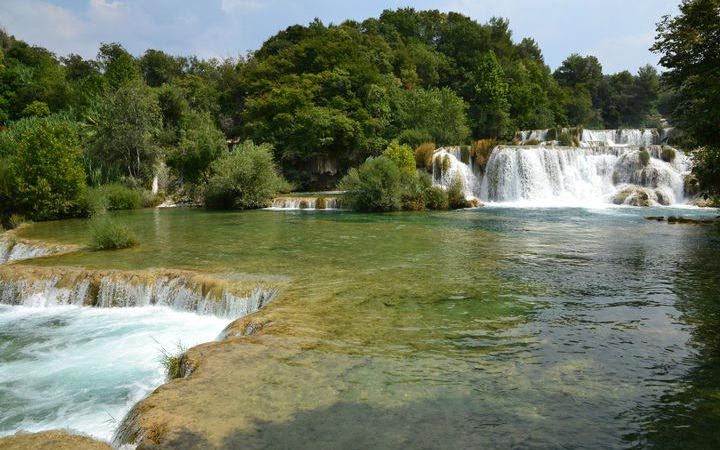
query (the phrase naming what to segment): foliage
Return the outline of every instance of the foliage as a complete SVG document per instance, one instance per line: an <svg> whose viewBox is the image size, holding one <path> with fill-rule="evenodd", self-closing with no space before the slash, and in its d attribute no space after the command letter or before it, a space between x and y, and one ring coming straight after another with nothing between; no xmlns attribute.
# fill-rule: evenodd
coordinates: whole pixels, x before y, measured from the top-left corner
<svg viewBox="0 0 720 450"><path fill-rule="evenodd" d="M718 143L717 120L720 115L720 0L684 0L680 5L680 15L673 17L665 15L657 25L656 39L652 50L661 55L660 63L668 69L662 76L665 83L674 90L669 106L671 117L675 125L682 129L691 140L691 144L704 147L695 158L697 163L694 170L703 189L715 194L720 193L720 177L717 176L720 147Z"/></svg>
<svg viewBox="0 0 720 450"><path fill-rule="evenodd" d="M644 166L646 166L649 164L651 157L650 153L646 150L642 149L639 153L639 159L640 163Z"/></svg>
<svg viewBox="0 0 720 450"><path fill-rule="evenodd" d="M168 165L175 170L188 182L195 183L202 181L211 163L219 157L226 149L226 140L223 134L215 125L209 113L189 112L182 120L181 137L176 149L168 155Z"/></svg>
<svg viewBox="0 0 720 450"><path fill-rule="evenodd" d="M427 208L433 210L444 210L448 209L449 205L448 200L448 194L445 190L440 187L436 186L431 186L424 191L424 195L425 203Z"/></svg>
<svg viewBox="0 0 720 450"><path fill-rule="evenodd" d="M0 189L0 196L10 196L10 203L14 206L15 212L19 212L34 220L45 220L66 217L73 214L84 187L85 174L80 163L80 151L77 133L72 124L61 120L47 119L28 119L20 122L0 138L3 142L0 147L6 148L10 147L14 150L6 156L4 180Z"/></svg>
<svg viewBox="0 0 720 450"><path fill-rule="evenodd" d="M117 90L108 92L98 106L98 117L91 143L93 155L114 166L129 176L137 178L150 176L149 172L158 157L158 149L153 140L161 125L160 111L156 95L145 84L138 80L131 80L119 86Z"/></svg>
<svg viewBox="0 0 720 450"><path fill-rule="evenodd" d="M676 152L673 148L669 147L663 147L661 151L661 158L663 161L671 163L672 162L676 159Z"/></svg>
<svg viewBox="0 0 720 450"><path fill-rule="evenodd" d="M395 163L403 174L414 175L416 170L414 154L411 147L408 145L401 145L397 140L390 143L390 145L384 150L383 155Z"/></svg>
<svg viewBox="0 0 720 450"><path fill-rule="evenodd" d="M356 169L351 169L347 175L342 179L339 185L340 189L346 191L344 202L351 209L361 211L375 211L380 212L401 210L402 204L402 195L401 172L396 163L385 157L369 158Z"/></svg>
<svg viewBox="0 0 720 450"><path fill-rule="evenodd" d="M44 117L50 115L50 110L48 106L45 102L35 100L29 104L22 110L21 115L24 117L36 116L37 117Z"/></svg>
<svg viewBox="0 0 720 450"><path fill-rule="evenodd" d="M426 142L418 146L415 150L415 163L416 167L423 168L430 173L432 171L433 161L433 155L436 148L435 144L430 142Z"/></svg>
<svg viewBox="0 0 720 450"><path fill-rule="evenodd" d="M142 207L142 199L141 194L138 190L130 188L120 183L114 183L102 186L98 190L100 195L103 197L105 206L109 210L121 210L136 209Z"/></svg>
<svg viewBox="0 0 720 450"><path fill-rule="evenodd" d="M462 178L457 174L453 179L448 187L447 192L449 208L456 209L466 208L470 206L470 205L465 196L464 185Z"/></svg>
<svg viewBox="0 0 720 450"><path fill-rule="evenodd" d="M171 352L161 346L160 364L165 368L168 380L180 378L183 376L182 369L182 359L188 348L180 342L177 342L176 352Z"/></svg>
<svg viewBox="0 0 720 450"><path fill-rule="evenodd" d="M215 209L251 209L265 207L278 192L288 190L289 186L285 180L278 175L272 154L272 147L266 144L256 145L250 141L246 141L232 149L231 153L226 153L212 163L210 167L211 174L205 187L204 194L206 206Z"/></svg>
<svg viewBox="0 0 720 450"><path fill-rule="evenodd" d="M478 167L484 172L491 153L498 143L495 139L480 139L482 140L472 141L470 148L470 153L476 166Z"/></svg>
<svg viewBox="0 0 720 450"><path fill-rule="evenodd" d="M563 132L558 135L558 141L559 145L564 146L572 146L573 144L573 140L572 136L568 133L567 132Z"/></svg>
<svg viewBox="0 0 720 450"><path fill-rule="evenodd" d="M107 214L101 213L92 217L89 224L90 228L92 246L97 250L111 250L128 248L137 245L137 240L134 234L128 226L110 217Z"/></svg>

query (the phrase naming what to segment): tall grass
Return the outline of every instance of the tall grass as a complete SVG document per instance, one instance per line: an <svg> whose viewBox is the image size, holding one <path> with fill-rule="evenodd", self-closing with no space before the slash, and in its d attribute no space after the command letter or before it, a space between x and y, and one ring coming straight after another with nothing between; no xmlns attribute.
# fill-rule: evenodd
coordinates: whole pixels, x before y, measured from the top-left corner
<svg viewBox="0 0 720 450"><path fill-rule="evenodd" d="M90 227L92 246L97 250L107 250L128 248L138 244L135 234L130 230L128 226L111 218L105 213L100 213L93 216L90 220Z"/></svg>

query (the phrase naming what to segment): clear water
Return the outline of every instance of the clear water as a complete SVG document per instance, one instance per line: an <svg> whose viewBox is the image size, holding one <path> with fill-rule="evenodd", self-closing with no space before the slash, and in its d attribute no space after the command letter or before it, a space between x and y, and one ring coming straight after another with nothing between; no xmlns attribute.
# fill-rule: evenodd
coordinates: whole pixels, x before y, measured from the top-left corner
<svg viewBox="0 0 720 450"><path fill-rule="evenodd" d="M118 214L133 225L142 243L136 248L112 253L88 252L36 260L33 264L123 269L167 267L225 273L234 272L291 280L286 289L260 313L274 321L259 334L207 360L204 372L213 374L212 382L178 383L172 397L163 397L175 426L186 429L185 439L226 448L508 448L717 448L720 443L720 229L718 225L675 225L644 220L645 215L677 215L707 218L720 214L717 210L657 208L496 208L450 212L371 215L347 213L273 212L214 213L184 210L146 211ZM23 237L83 244L88 234L83 220L37 224L23 231ZM28 324L30 337L14 337L3 342L41 339L43 328ZM65 424L82 414L70 412L57 421ZM87 320L85 326L102 328L103 321ZM145 348L132 351L144 356Z"/></svg>
<svg viewBox="0 0 720 450"><path fill-rule="evenodd" d="M175 311L164 307L120 308L83 308L71 306L40 308L0 305L0 423L0 436L12 434L19 430L34 432L53 429L69 429L109 441L119 422L134 404L165 381L165 373L160 363L161 347L174 354L179 342L189 346L213 340L227 323L226 319Z"/></svg>

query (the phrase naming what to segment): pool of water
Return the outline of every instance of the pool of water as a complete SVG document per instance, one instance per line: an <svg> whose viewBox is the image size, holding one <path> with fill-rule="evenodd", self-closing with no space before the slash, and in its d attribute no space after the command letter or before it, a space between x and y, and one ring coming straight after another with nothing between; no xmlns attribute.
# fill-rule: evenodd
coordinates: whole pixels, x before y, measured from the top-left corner
<svg viewBox="0 0 720 450"><path fill-rule="evenodd" d="M643 220L646 215L716 216L717 210L655 208L545 209L497 207L466 211L371 215L342 212L272 212L215 213L189 210L147 210L116 214L136 229L140 246L116 252L85 252L36 260L32 264L121 269L172 268L282 278L290 283L266 309L281 326L272 327L243 354L218 366L218 377L228 384L215 394L209 385L197 398L234 413L230 420L220 412L191 418L193 402L175 412L214 444L252 448L350 447L465 448L486 446L528 448L599 448L709 446L720 443L720 339L720 228L716 225L681 225ZM23 238L83 244L89 235L85 221L38 223L20 233ZM4 342L44 339L28 321L28 337L13 334ZM0 423L30 424L34 419L8 419L0 412ZM87 318L87 328L104 321Z"/></svg>

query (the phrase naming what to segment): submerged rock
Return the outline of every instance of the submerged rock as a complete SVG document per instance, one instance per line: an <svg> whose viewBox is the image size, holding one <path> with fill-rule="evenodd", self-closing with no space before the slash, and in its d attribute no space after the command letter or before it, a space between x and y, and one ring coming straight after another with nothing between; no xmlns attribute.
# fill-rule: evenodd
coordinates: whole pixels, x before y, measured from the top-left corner
<svg viewBox="0 0 720 450"><path fill-rule="evenodd" d="M111 446L104 442L98 441L86 436L71 434L65 431L60 431L56 430L30 434L20 433L0 439L0 448L7 450L26 450L30 449L37 450L112 450Z"/></svg>

